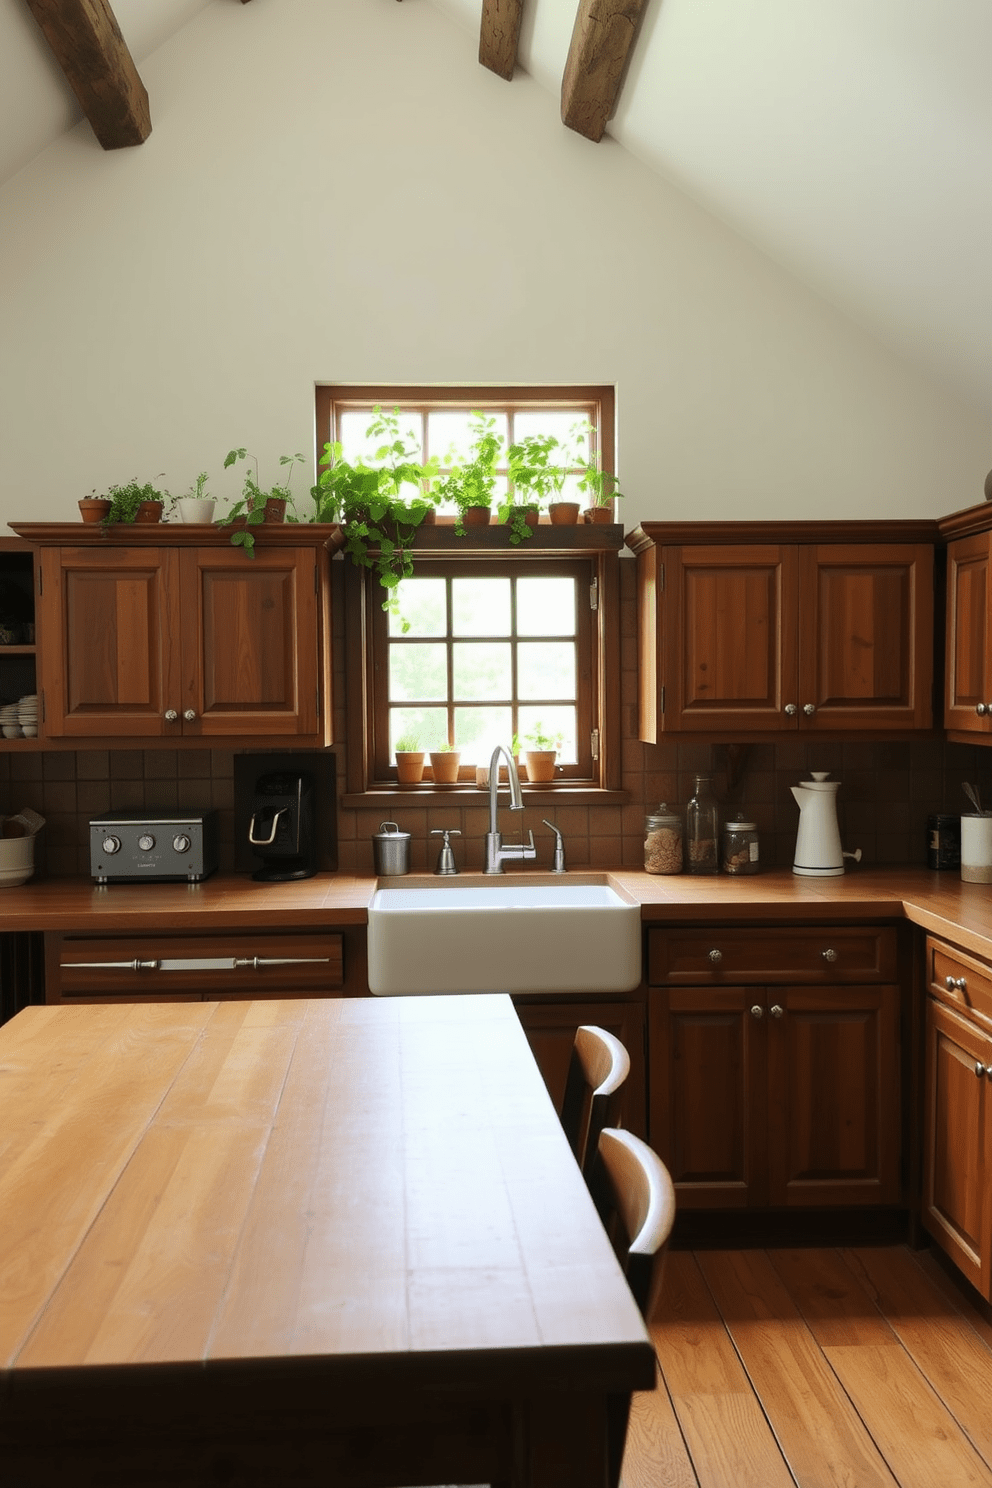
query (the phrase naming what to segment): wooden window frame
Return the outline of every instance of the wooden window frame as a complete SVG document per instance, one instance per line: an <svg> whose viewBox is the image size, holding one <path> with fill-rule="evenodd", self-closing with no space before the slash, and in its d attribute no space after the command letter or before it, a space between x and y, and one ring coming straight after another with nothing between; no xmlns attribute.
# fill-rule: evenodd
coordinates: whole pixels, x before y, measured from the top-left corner
<svg viewBox="0 0 992 1488"><path fill-rule="evenodd" d="M415 571L500 575L535 566L557 573L573 571L583 585L596 586L597 602L580 649L584 699L588 699L588 717L578 719L579 733L598 731L598 758L593 758L591 740L577 750L584 768L547 784L521 783L532 801L602 802L606 793L621 801L620 715L620 619L618 547L605 539L602 545L571 544L570 528L555 529L554 547L527 544L494 551L477 551L448 530L436 529L422 555L415 552ZM398 785L388 749L386 654L388 619L382 608L383 591L374 574L339 559L344 580L346 637L346 720L347 760L344 805L357 806L402 798L421 802L464 797L463 805L480 801L472 770L461 770L459 784L436 789L430 779L417 786ZM601 468L613 474L615 463L615 397L613 387L462 387L321 384L316 386L316 441L318 466L326 444L336 439L339 412L398 406L405 410L491 410L573 407L577 417L588 416L597 432Z"/></svg>

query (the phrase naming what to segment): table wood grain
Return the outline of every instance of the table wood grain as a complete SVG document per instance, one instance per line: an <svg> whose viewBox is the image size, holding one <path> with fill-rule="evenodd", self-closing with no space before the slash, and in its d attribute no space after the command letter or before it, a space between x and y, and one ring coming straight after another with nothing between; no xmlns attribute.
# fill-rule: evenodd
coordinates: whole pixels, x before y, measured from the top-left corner
<svg viewBox="0 0 992 1488"><path fill-rule="evenodd" d="M0 1453L19 1484L121 1482L410 1484L459 1480L601 1488L608 1398L654 1382L653 1353L507 996L26 1008L0 1031Z"/></svg>

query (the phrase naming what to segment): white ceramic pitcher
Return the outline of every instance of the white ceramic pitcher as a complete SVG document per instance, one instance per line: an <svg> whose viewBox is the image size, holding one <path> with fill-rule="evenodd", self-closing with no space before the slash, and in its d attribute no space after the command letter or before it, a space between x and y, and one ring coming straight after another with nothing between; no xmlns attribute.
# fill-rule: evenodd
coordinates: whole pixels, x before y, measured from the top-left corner
<svg viewBox="0 0 992 1488"><path fill-rule="evenodd" d="M842 849L837 818L836 801L839 782L827 780L828 772L812 771L813 780L791 787L792 793L800 808L800 818L793 869L794 874L805 876L837 876L845 873L844 858L850 857L860 862L861 850L846 854Z"/></svg>

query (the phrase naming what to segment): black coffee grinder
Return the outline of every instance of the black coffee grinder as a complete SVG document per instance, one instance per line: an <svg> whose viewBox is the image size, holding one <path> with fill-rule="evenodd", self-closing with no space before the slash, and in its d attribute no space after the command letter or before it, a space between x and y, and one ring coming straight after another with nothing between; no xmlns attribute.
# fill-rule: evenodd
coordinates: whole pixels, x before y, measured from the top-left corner
<svg viewBox="0 0 992 1488"><path fill-rule="evenodd" d="M263 860L263 866L252 874L253 879L264 881L286 881L307 878L317 873L317 856L315 838L315 792L313 779L309 772L278 770L257 778L248 831L248 839L253 853Z"/></svg>

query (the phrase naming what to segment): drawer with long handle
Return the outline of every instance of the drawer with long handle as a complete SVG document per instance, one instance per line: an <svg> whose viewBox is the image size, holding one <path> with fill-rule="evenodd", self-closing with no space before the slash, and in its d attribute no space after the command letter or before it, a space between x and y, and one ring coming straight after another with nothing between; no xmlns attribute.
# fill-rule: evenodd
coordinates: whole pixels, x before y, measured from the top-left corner
<svg viewBox="0 0 992 1488"><path fill-rule="evenodd" d="M109 999L203 998L286 995L311 996L340 989L343 984L343 939L340 934L310 932L181 937L153 936L109 938L53 937L46 970L50 1001Z"/></svg>
<svg viewBox="0 0 992 1488"><path fill-rule="evenodd" d="M930 992L939 999L955 1007L988 1028L992 1030L992 967L985 963L933 937L928 937L926 944L927 979Z"/></svg>
<svg viewBox="0 0 992 1488"><path fill-rule="evenodd" d="M702 985L782 982L841 983L893 982L897 975L897 932L894 926L765 927L757 931L738 927L650 929L647 938L647 979L650 985Z"/></svg>

